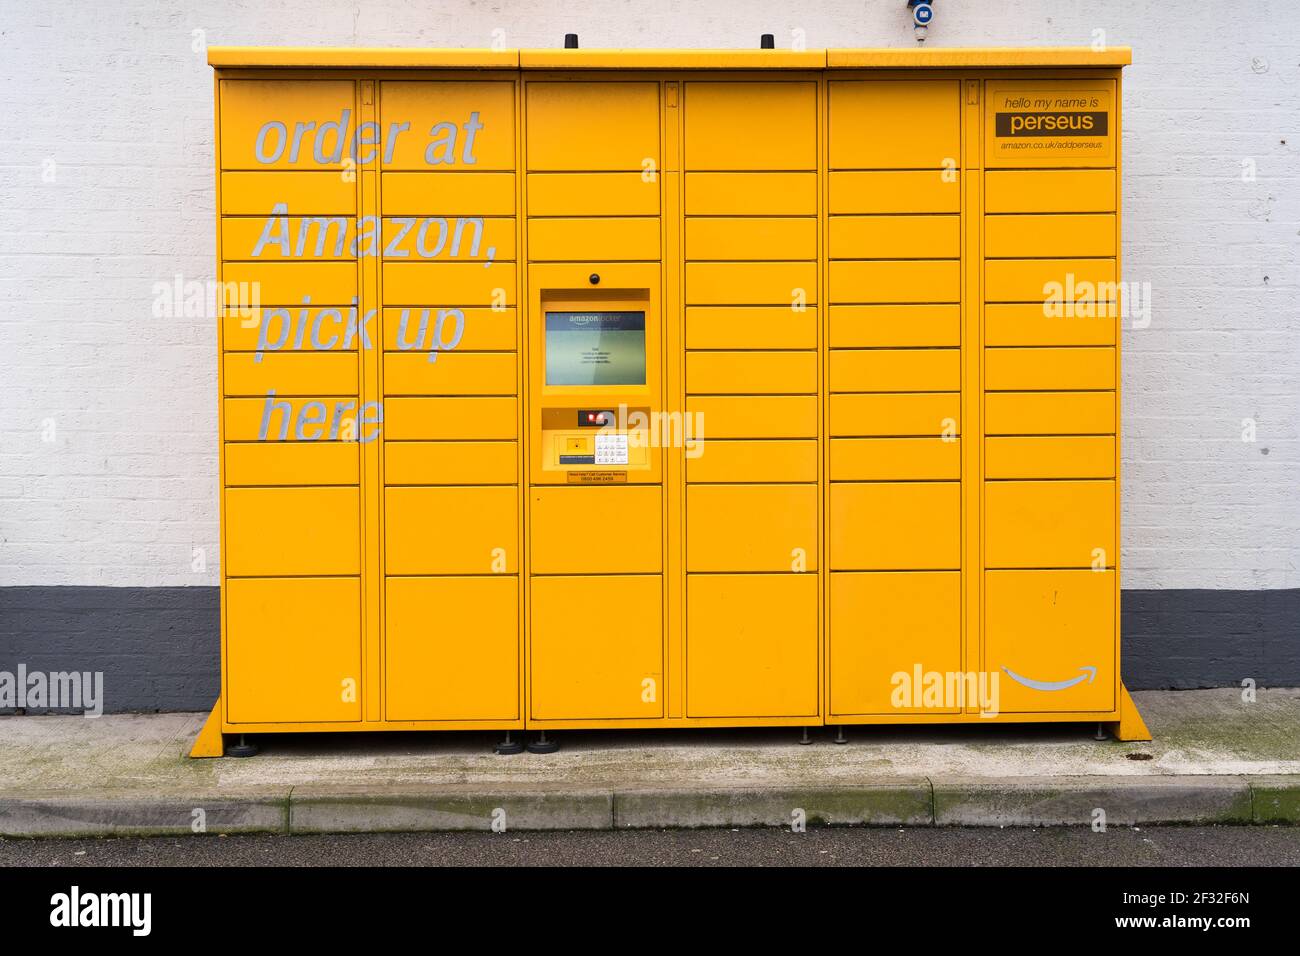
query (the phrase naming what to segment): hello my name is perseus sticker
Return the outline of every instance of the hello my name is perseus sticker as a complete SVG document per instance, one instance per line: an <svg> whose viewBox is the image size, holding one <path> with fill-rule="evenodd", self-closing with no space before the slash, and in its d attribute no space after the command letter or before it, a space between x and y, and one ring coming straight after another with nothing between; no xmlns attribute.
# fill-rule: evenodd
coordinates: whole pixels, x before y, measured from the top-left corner
<svg viewBox="0 0 1300 956"><path fill-rule="evenodd" d="M1097 165L1110 163L1113 159L1112 120L1113 86L1064 82L1058 88L1048 84L1032 87L1019 84L989 85L989 160L1002 165Z"/></svg>

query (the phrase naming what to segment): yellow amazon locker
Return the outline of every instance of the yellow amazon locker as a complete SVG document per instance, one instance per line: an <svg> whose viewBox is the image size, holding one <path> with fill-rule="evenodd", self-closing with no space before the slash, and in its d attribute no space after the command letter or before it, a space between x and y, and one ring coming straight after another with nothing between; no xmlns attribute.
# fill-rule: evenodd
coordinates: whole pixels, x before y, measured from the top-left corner
<svg viewBox="0 0 1300 956"><path fill-rule="evenodd" d="M1127 740L1147 733L1120 679L1120 544L1121 72L1128 50L484 51L211 48L215 93L221 511L222 692L193 754L248 753L247 734L302 731L481 730L538 735L529 749L553 749L547 732L567 729L1062 721L1110 723Z"/></svg>

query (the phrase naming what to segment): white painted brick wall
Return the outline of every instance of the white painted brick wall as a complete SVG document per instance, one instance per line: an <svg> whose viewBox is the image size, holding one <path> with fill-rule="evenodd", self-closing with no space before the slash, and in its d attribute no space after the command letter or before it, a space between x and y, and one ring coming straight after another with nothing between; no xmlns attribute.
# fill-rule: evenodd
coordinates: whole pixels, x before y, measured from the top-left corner
<svg viewBox="0 0 1300 956"><path fill-rule="evenodd" d="M571 30L589 47L751 47L768 31L784 46L797 28L809 47L913 45L903 0L790 0L482 2L291 0L200 3L0 0L0 584L216 584L216 354L209 322L151 317L151 286L171 278L210 279L213 268L211 71L191 46L195 29L211 44L488 46L499 29L507 46L558 46ZM1300 269L1300 5L1294 2L937 0L931 46L1088 45L1099 28L1110 43L1134 46L1135 65L1125 74L1125 278L1152 283L1155 306L1151 328L1125 331L1125 587L1300 587ZM1247 416L1258 420L1258 442L1242 443L1240 425ZM193 548L207 549L207 571L191 572ZM1256 161L1258 180L1242 182L1245 158ZM44 420L54 419L56 441L42 442ZM41 179L45 161L56 163L53 183Z"/></svg>

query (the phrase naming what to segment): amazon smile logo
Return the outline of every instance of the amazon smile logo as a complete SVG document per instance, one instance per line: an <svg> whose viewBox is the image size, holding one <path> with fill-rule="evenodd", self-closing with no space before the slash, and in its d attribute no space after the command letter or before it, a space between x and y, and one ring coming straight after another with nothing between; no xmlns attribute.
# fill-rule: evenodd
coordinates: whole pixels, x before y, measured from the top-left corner
<svg viewBox="0 0 1300 956"><path fill-rule="evenodd" d="M1082 683L1092 683L1096 678L1098 667L1091 665L1086 665L1078 668L1080 673L1076 676L1069 679L1057 681L1045 681L1033 679L1019 674L1004 666L1002 670L1008 677L1020 684L1029 688L1042 691L1057 691L1064 690Z"/></svg>

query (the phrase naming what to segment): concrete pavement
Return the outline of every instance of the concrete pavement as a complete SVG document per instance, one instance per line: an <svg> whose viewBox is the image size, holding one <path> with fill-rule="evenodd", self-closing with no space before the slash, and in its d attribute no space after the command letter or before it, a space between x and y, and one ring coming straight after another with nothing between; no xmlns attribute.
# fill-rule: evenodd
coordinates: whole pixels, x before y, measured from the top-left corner
<svg viewBox="0 0 1300 956"><path fill-rule="evenodd" d="M193 760L185 756L205 714L0 718L0 836L43 836L266 832L373 832L415 830L546 830L816 824L929 825L1091 825L1101 812L1109 824L1300 822L1300 689L1261 689L1255 702L1245 703L1236 689L1134 694L1155 740L1146 744L1093 740L1091 725L849 727L849 744L835 746L829 728L814 733L814 745L799 746L797 730L562 733L558 754L494 756L488 734L326 734L259 738L263 753L252 759Z"/></svg>

